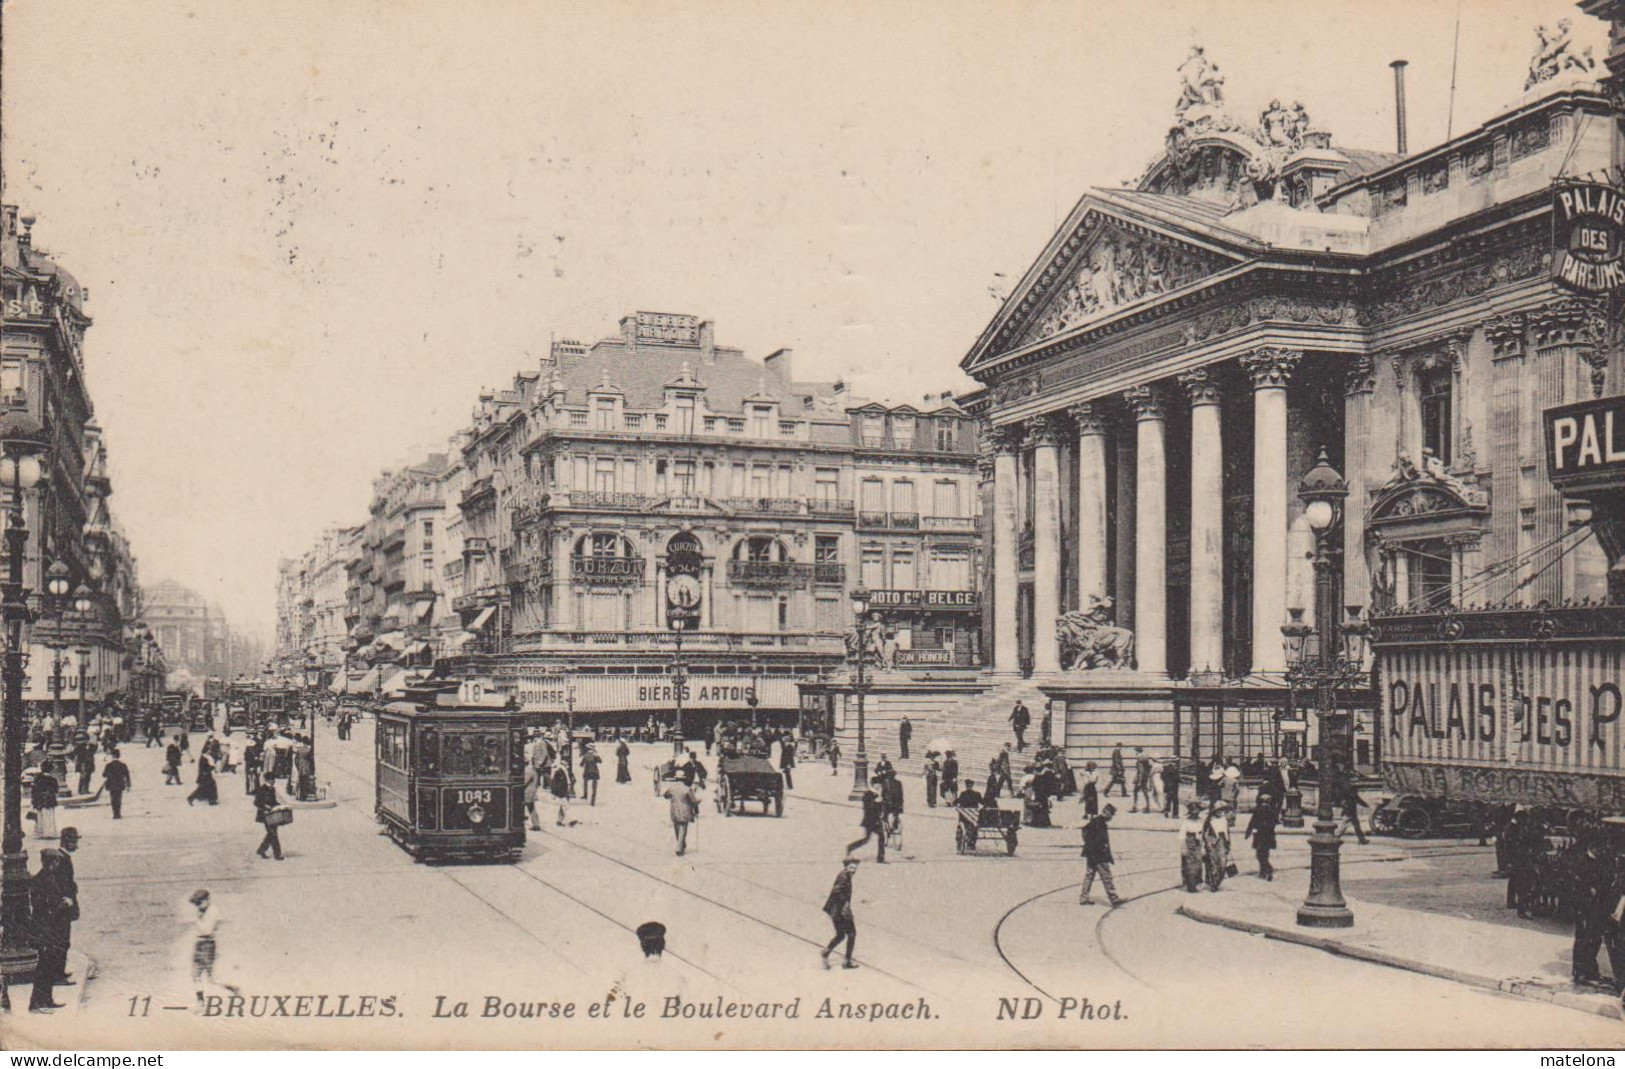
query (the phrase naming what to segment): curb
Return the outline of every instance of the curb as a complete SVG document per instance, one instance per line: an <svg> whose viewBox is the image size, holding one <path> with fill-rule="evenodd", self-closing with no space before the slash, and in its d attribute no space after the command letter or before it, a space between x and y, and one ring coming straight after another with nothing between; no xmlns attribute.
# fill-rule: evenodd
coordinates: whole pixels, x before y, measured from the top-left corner
<svg viewBox="0 0 1625 1069"><path fill-rule="evenodd" d="M1575 1010L1618 1020L1625 1018L1620 1000L1600 998L1557 989L1535 981L1501 978L1466 972L1369 948L1347 944L1331 938L1260 922L1222 916L1188 905L1180 905L1175 912L1192 920L1318 949L1336 955L1430 976L1530 1000L1551 1003Z"/></svg>

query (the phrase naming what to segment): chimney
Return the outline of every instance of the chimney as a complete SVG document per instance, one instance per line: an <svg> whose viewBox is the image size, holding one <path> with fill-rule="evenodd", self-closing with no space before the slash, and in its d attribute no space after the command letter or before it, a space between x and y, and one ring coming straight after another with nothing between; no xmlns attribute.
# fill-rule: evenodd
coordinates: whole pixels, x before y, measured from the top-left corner
<svg viewBox="0 0 1625 1069"><path fill-rule="evenodd" d="M714 366L716 362L716 347L714 337L714 325L712 321L706 320L699 323L699 342L703 363L709 366Z"/></svg>
<svg viewBox="0 0 1625 1069"><path fill-rule="evenodd" d="M762 363L768 371L775 375L787 386L792 382L792 350L788 348L780 348L765 358Z"/></svg>
<svg viewBox="0 0 1625 1069"><path fill-rule="evenodd" d="M1396 106L1397 153L1402 156L1408 154L1407 120L1404 73L1409 61L1398 59L1390 64L1394 72L1394 86Z"/></svg>

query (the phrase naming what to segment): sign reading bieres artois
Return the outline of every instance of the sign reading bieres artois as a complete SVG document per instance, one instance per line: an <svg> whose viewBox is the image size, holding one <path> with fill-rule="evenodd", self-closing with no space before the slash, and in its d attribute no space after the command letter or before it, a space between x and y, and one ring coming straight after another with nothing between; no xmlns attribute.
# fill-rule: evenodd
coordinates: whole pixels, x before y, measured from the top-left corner
<svg viewBox="0 0 1625 1069"><path fill-rule="evenodd" d="M1418 616L1379 622L1375 637L1381 684L1383 776L1390 789L1436 797L1486 802L1565 806L1625 814L1625 696L1621 683L1625 673L1625 613L1615 606L1551 610Z"/></svg>
<svg viewBox="0 0 1625 1069"><path fill-rule="evenodd" d="M1578 293L1588 295L1608 295L1625 286L1625 195L1618 189L1598 183L1562 184L1554 189L1552 278L1559 284Z"/></svg>

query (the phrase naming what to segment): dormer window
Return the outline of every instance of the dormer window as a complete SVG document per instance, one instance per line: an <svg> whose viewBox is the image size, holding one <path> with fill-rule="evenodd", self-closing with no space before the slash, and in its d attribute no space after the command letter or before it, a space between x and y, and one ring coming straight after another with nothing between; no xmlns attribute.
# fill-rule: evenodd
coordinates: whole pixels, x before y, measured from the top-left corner
<svg viewBox="0 0 1625 1069"><path fill-rule="evenodd" d="M774 406L768 405L754 404L750 406L751 437L759 439L765 439L772 436L772 429L774 422Z"/></svg>
<svg viewBox="0 0 1625 1069"><path fill-rule="evenodd" d="M593 429L605 431L616 429L616 403L613 397L595 397L593 403Z"/></svg>
<svg viewBox="0 0 1625 1069"><path fill-rule="evenodd" d="M893 437L898 446L902 448L912 447L914 439L915 419L913 415L895 414L893 418Z"/></svg>
<svg viewBox="0 0 1625 1069"><path fill-rule="evenodd" d="M884 416L880 413L865 413L862 417L861 431L863 444L867 447L875 448L883 446L885 442L885 435Z"/></svg>

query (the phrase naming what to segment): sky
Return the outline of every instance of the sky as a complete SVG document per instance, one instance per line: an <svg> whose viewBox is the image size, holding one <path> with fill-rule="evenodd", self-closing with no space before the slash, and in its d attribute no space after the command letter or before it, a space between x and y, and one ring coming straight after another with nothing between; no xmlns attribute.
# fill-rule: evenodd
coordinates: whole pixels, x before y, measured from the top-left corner
<svg viewBox="0 0 1625 1069"><path fill-rule="evenodd" d="M859 395L901 401L971 385L957 365L1014 284L1085 189L1134 181L1157 156L1178 94L1177 68L1194 43L1223 69L1231 112L1250 122L1272 98L1301 102L1338 145L1393 149L1392 59L1406 58L1412 151L1473 128L1520 96L1537 24L1572 17L1578 39L1605 53L1603 27L1565 0L1167 0L1004 0L874 0L531 3L421 0L4 0L4 199L38 215L34 239L90 289L87 376L111 453L115 513L130 534L145 582L174 578L220 603L236 625L271 636L277 559L302 553L324 527L363 520L373 477L438 449L467 420L481 389L504 387L560 336L595 341L632 310L696 314L715 321L717 340L756 357L791 346L798 378L848 378Z"/></svg>

